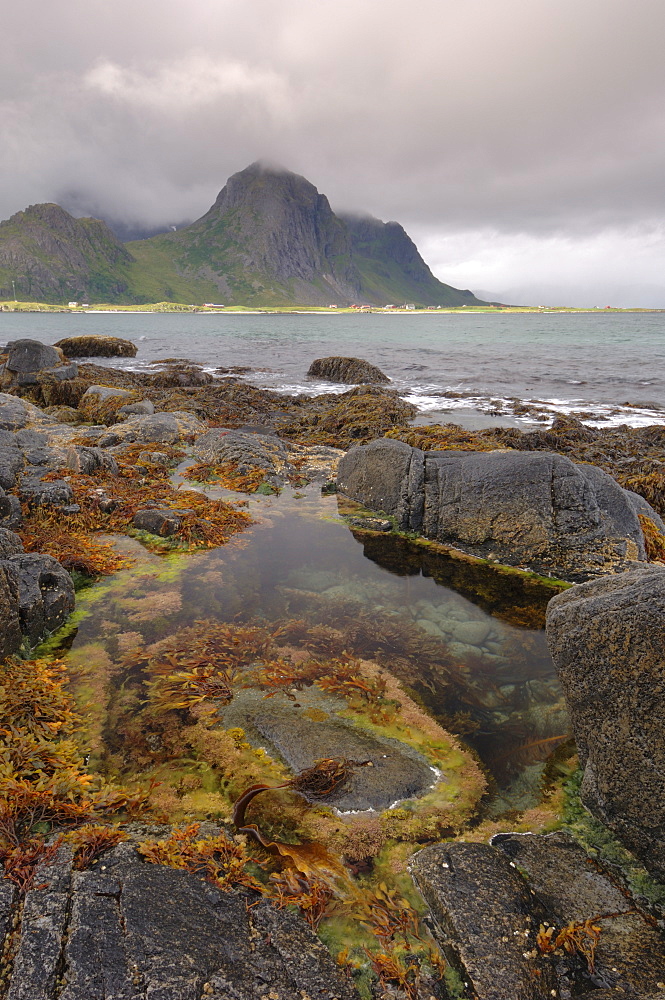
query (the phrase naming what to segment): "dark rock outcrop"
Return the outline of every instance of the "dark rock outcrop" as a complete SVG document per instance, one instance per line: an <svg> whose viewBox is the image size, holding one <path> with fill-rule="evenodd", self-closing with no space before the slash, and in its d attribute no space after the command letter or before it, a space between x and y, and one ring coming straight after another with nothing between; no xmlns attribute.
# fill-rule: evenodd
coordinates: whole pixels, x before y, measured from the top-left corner
<svg viewBox="0 0 665 1000"><path fill-rule="evenodd" d="M658 879L665 881L665 601L665 568L653 565L575 587L551 600L547 615L548 642L571 715L575 737L584 774L581 792L582 802L632 850Z"/></svg>
<svg viewBox="0 0 665 1000"><path fill-rule="evenodd" d="M434 918L436 935L447 955L473 989L472 995L479 1000L544 1000L559 996L554 969L536 952L535 943L539 920L545 915L524 881L506 857L495 848L484 844L451 843L427 847L416 855L410 865L411 873Z"/></svg>
<svg viewBox="0 0 665 1000"><path fill-rule="evenodd" d="M44 369L52 368L62 363L64 359L63 353L56 348L31 339L23 339L11 342L7 346L8 355L6 367L9 372L19 373L34 372Z"/></svg>
<svg viewBox="0 0 665 1000"><path fill-rule="evenodd" d="M391 381L381 370L363 359L352 357L334 356L313 360L307 372L308 376L321 378L335 382L354 384L387 383Z"/></svg>
<svg viewBox="0 0 665 1000"><path fill-rule="evenodd" d="M652 919L641 911L632 895L564 833L548 835L500 834L490 844L458 843L441 844L423 849L411 860L410 871L434 917L436 937L470 989L468 995L480 1000L542 1000L552 997L562 1000L607 995L643 1000L660 997L665 975L665 944ZM591 919L602 928L592 965L580 955L569 955L561 949L544 957L535 940L541 924L560 929Z"/></svg>
<svg viewBox="0 0 665 1000"><path fill-rule="evenodd" d="M20 553L10 557L7 561L11 567L16 569L17 574L19 601L19 614L21 629L31 645L35 645L39 641L62 625L75 607L74 587L70 575L54 557L37 553Z"/></svg>
<svg viewBox="0 0 665 1000"><path fill-rule="evenodd" d="M64 338L57 342L54 346L62 351L67 358L86 357L134 357L137 353L138 347L130 341L122 338L100 335L90 335Z"/></svg>
<svg viewBox="0 0 665 1000"><path fill-rule="evenodd" d="M17 950L7 993L9 1000L101 1000L105 997L120 1000L259 1000L270 995L285 1000L357 1000L356 992L312 930L300 917L257 900L256 895L241 891L224 892L190 873L143 862L130 844L123 844L104 857L102 864L87 871L73 872L70 849L62 847L53 861L37 869L34 888L27 892L22 915L15 900L6 892L7 924L16 915L20 920L17 932Z"/></svg>
<svg viewBox="0 0 665 1000"><path fill-rule="evenodd" d="M550 835L516 834L498 834L491 843L504 852L526 877L530 888L545 908L550 922L559 929L571 923L581 923L592 917L600 916L601 935L595 953L594 972L590 978L594 985L612 991L612 995L644 997L657 992L665 977L665 943L658 929L636 907L635 901L596 863L565 833L558 832ZM567 978L564 961L557 964L560 976ZM602 920L604 914L615 915Z"/></svg>
<svg viewBox="0 0 665 1000"><path fill-rule="evenodd" d="M418 532L430 539L455 546L473 555L550 574L574 581L622 570L646 559L644 539L638 515L645 511L645 501L619 486L610 476L592 466L579 466L563 456L539 452L507 452L421 451L396 440L380 439L349 451L339 464L338 490L373 510L395 516L399 529ZM651 517L659 527L664 527L659 515L649 507Z"/></svg>

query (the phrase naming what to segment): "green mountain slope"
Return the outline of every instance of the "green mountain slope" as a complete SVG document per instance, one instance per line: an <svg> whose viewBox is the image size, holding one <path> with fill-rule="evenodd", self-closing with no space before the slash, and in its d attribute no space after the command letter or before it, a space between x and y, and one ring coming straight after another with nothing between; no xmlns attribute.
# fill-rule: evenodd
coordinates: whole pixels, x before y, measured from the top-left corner
<svg viewBox="0 0 665 1000"><path fill-rule="evenodd" d="M0 224L0 298L13 297L12 278L18 296L25 300L62 301L81 298L118 303L174 302L201 303L208 301L251 306L414 303L418 305L447 306L479 303L472 293L452 288L436 279L401 226L374 219L336 216L327 199L305 177L256 163L229 178L210 210L199 220L179 230L122 245L103 222L89 219L76 220L56 205L36 205Z"/></svg>
<svg viewBox="0 0 665 1000"><path fill-rule="evenodd" d="M27 301L61 302L71 300L115 301L128 294L127 274L133 257L103 221L92 219L75 219L56 204L42 204L28 207L0 224L0 299L16 298Z"/></svg>

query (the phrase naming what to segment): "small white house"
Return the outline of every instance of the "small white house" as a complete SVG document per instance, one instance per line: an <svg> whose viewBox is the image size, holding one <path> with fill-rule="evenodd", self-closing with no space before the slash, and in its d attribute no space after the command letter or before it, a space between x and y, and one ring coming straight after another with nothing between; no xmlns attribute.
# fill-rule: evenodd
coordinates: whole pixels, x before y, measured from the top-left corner
<svg viewBox="0 0 665 1000"><path fill-rule="evenodd" d="M78 302L76 301L69 301L68 303L68 307L71 308L75 308L78 306Z"/></svg>

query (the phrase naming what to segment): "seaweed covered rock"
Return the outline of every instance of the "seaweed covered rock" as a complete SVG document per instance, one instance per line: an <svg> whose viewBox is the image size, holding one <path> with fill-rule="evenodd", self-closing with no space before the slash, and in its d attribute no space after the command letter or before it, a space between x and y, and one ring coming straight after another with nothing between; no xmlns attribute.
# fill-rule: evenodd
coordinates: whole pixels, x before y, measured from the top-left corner
<svg viewBox="0 0 665 1000"><path fill-rule="evenodd" d="M580 797L587 808L615 833L658 879L665 882L665 657L665 567L653 566L636 569L607 579L591 581L560 594L550 602L547 615L548 642L571 715L575 737L584 774Z"/></svg>
<svg viewBox="0 0 665 1000"><path fill-rule="evenodd" d="M102 335L84 335L60 339L54 346L62 351L67 358L89 357L136 357L138 347L130 341L122 338Z"/></svg>
<svg viewBox="0 0 665 1000"><path fill-rule="evenodd" d="M558 576L573 581L622 570L647 559L643 532L638 515L646 512L644 500L621 488L609 475L592 466L579 466L563 456L539 452L512 452L422 451L395 440L381 439L349 451L339 464L338 487L342 493L376 511L395 516L400 529L418 532L435 541L456 546L473 555ZM653 522L662 530L663 524L657 513L648 507Z"/></svg>
<svg viewBox="0 0 665 1000"><path fill-rule="evenodd" d="M382 371L365 360L353 357L337 356L329 356L312 362L307 372L307 376L322 378L334 382L352 384L387 383L391 381Z"/></svg>
<svg viewBox="0 0 665 1000"><path fill-rule="evenodd" d="M13 1000L91 1000L103 997L185 1000L234 998L238 1000L257 1000L270 994L283 1000L357 1000L358 994L301 916L277 909L246 890L223 891L189 872L143 862L132 845L124 843L105 856L103 864L86 871L73 871L71 851L63 846L53 860L40 866L23 906L7 892L6 922L16 919L16 956L12 967L0 958L0 971L9 977L8 994Z"/></svg>
<svg viewBox="0 0 665 1000"><path fill-rule="evenodd" d="M115 420L118 410L123 406L139 400L136 392L118 387L113 387L93 384L88 387L82 396L78 405L79 410L86 420L102 423L111 423Z"/></svg>

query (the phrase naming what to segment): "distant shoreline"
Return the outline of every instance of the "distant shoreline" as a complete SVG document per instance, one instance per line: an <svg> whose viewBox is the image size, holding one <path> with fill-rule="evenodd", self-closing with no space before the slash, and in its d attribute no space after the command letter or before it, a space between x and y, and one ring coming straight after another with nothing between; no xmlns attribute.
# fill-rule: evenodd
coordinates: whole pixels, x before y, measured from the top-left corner
<svg viewBox="0 0 665 1000"><path fill-rule="evenodd" d="M501 306L419 307L410 309L397 307L389 309L377 306L355 308L338 306L333 308L308 306L256 307L231 306L211 309L201 306L176 303L157 303L142 305L120 305L95 304L74 307L38 302L18 302L5 300L0 302L0 312L11 313L53 313L78 315L101 314L174 314L207 315L345 315L368 314L412 316L451 314L537 314L585 314L630 313L665 313L665 308L617 307L593 307L589 308L568 306L544 307L522 306Z"/></svg>

